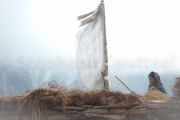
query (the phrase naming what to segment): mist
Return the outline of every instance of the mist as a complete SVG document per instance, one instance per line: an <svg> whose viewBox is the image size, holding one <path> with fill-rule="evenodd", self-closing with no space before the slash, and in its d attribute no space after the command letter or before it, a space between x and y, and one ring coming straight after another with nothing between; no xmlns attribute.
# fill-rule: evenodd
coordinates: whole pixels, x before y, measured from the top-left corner
<svg viewBox="0 0 180 120"><path fill-rule="evenodd" d="M10 94L20 93L43 85L44 82L56 81L59 84L63 86L67 86L71 84L73 81L78 79L78 75L76 72L75 65L74 61L69 59L68 61L63 60L57 57L56 59L48 60L42 59L37 59L27 58L22 56L16 61L12 61L11 59L11 63L1 64L0 67L0 82L1 80L0 89L0 93L1 95Z"/></svg>
<svg viewBox="0 0 180 120"><path fill-rule="evenodd" d="M24 92L29 89L32 89L42 85L45 82L54 80L61 85L68 86L72 84L75 80L80 81L76 67L76 33L78 30L79 23L77 20L77 16L91 11L96 8L100 1L94 0L87 0L85 3L84 0L78 0L74 1L70 0L50 0L52 1L44 0L15 0L17 1L10 0L6 1L0 0L0 83L0 95L12 94ZM121 79L131 90L140 94L145 93L149 84L147 75L152 71L159 72L163 84L167 92L172 95L171 88L173 86L176 77L180 76L180 65L179 46L178 42L180 38L180 26L179 22L180 16L180 9L178 6L180 2L176 0L173 2L163 1L121 1L115 0L117 1L105 1L107 35L109 67L109 77L111 84L110 88L116 90L120 90L123 92L128 93L127 89L114 77L115 75Z"/></svg>
<svg viewBox="0 0 180 120"><path fill-rule="evenodd" d="M8 56L3 56L0 63L0 82L1 80L0 89L0 94L2 95L20 93L24 92L28 90L36 88L44 84L44 82L55 81L59 84L66 87L71 85L75 80L80 82L72 87L80 86L81 84L76 67L75 59L64 59L58 55L56 58L47 59L42 57L36 58L31 58L26 56L22 56L15 58L11 58ZM145 93L148 87L149 83L148 79L148 75L151 71L155 71L159 73L163 84L168 93L172 95L171 89L175 82L175 78L179 75L178 71L175 66L166 64L167 65L159 65L159 63L148 63L145 61L141 63L136 62L136 63L114 60L110 59L109 66L109 76L111 84L110 88L113 90L119 90L125 93L130 93L115 77L116 76L120 78L131 90L140 94Z"/></svg>

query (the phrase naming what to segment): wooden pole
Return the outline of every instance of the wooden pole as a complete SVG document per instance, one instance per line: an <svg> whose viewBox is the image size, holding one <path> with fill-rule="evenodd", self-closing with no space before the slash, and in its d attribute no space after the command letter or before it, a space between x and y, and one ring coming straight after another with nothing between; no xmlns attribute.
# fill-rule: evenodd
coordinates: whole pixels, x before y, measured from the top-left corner
<svg viewBox="0 0 180 120"><path fill-rule="evenodd" d="M104 0L101 0L101 4L104 5Z"/></svg>
<svg viewBox="0 0 180 120"><path fill-rule="evenodd" d="M122 82L119 78L115 76L127 89L132 93L132 91Z"/></svg>
<svg viewBox="0 0 180 120"><path fill-rule="evenodd" d="M104 47L105 61L105 72L104 70L105 79L107 77L108 79L108 58L107 45L106 31L106 25L105 14L104 17ZM104 0L101 0L101 4L103 5L104 9L104 15L105 13L105 9Z"/></svg>

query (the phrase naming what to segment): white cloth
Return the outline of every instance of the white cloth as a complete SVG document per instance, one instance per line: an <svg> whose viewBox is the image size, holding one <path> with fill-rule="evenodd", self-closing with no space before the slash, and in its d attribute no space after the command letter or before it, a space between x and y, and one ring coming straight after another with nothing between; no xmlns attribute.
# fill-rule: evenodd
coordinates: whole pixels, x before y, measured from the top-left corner
<svg viewBox="0 0 180 120"><path fill-rule="evenodd" d="M86 25L88 25L86 27L78 32L77 33L77 41L76 60L76 66L78 70L80 78L83 84L87 89L91 89L94 88L99 89L103 88L102 80L101 77L100 73L104 71L105 69L105 64L104 45L104 24L105 20L104 18L105 16L104 7L100 4L96 10L87 14L83 15L78 17L78 19L85 19L81 22L81 26Z"/></svg>

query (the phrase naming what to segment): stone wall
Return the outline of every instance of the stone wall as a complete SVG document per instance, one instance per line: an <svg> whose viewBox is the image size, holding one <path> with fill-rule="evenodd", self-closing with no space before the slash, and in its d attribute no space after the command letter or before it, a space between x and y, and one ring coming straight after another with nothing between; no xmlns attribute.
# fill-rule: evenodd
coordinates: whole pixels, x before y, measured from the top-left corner
<svg viewBox="0 0 180 120"><path fill-rule="evenodd" d="M177 98L171 98L170 102L160 103L154 103L142 104L138 103L124 104L120 104L106 105L98 106L84 105L80 107L72 106L66 106L65 110L60 106L55 107L47 110L36 111L36 113L31 113L28 109L24 108L23 110L18 112L18 109L11 109L6 107L1 107L0 112L0 120L85 120L83 119L90 120L180 120L180 98L176 97Z"/></svg>

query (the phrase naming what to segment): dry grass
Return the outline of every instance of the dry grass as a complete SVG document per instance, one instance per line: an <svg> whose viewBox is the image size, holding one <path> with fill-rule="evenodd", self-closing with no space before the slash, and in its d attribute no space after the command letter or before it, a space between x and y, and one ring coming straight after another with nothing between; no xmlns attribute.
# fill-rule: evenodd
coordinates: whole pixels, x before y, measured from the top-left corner
<svg viewBox="0 0 180 120"><path fill-rule="evenodd" d="M130 94L124 94L119 91L112 91L105 89L101 90L94 90L88 91L74 90L69 91L69 97L70 103L68 104L77 106L88 105L102 105L105 101L105 99L111 96L115 96L120 104L120 102L122 102L126 103L130 103L133 102L138 101L138 97L136 95Z"/></svg>
<svg viewBox="0 0 180 120"><path fill-rule="evenodd" d="M176 78L176 81L172 89L173 95L176 96L180 96L180 77Z"/></svg>
<svg viewBox="0 0 180 120"><path fill-rule="evenodd" d="M170 96L161 92L158 90L148 90L142 97L141 99L145 102L147 102L151 100L169 100L170 98Z"/></svg>
<svg viewBox="0 0 180 120"><path fill-rule="evenodd" d="M107 97L114 96L118 99L118 102L129 103L135 102L138 101L138 97L136 95L132 94L123 94L122 92L118 91L112 91L105 89L101 90L97 90L85 91L75 89L73 90L69 90L59 85L55 82L49 82L44 84L40 87L36 89L28 91L24 93L20 94L5 96L1 96L0 98L0 102L1 102L3 106L9 107L10 109L15 108L19 110L17 111L21 111L25 108L29 108L29 111L35 116L40 115L41 108L42 109L50 109L54 107L61 106L65 109L65 106L73 106L92 105L102 105Z"/></svg>

